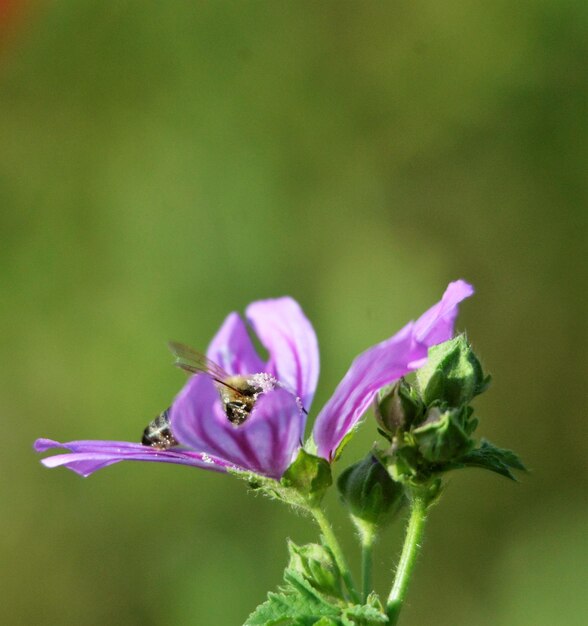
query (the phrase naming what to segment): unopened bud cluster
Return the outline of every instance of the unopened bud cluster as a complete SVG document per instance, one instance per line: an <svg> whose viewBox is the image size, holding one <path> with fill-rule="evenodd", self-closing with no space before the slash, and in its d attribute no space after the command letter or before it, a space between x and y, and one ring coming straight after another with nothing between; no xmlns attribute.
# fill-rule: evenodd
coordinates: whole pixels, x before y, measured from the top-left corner
<svg viewBox="0 0 588 626"><path fill-rule="evenodd" d="M380 391L374 405L379 432L390 442L386 449L375 447L366 458L345 470L339 479L338 486L342 498L354 519L378 526L391 517L406 500L405 487L418 488L430 503L435 500L442 488L441 474L450 470L467 467L476 467L490 470L514 480L513 469L524 470L524 466L514 453L497 447L486 441L477 442L474 436L478 421L470 404L474 398L488 388L490 381L464 335L460 335L453 339L430 348L426 365L417 372L413 385L404 379Z"/></svg>
<svg viewBox="0 0 588 626"><path fill-rule="evenodd" d="M289 540L288 547L290 555L289 569L299 574L311 585L320 592L337 597L342 595L342 581L339 571L332 554L326 546L312 543L300 547Z"/></svg>
<svg viewBox="0 0 588 626"><path fill-rule="evenodd" d="M391 446L387 451L380 453L380 457L394 480L402 482L424 483L434 475L452 468L453 464L473 450L477 444L472 436L478 423L470 403L475 396L483 392L489 385L490 377L485 375L480 363L464 335L460 335L453 339L430 349L427 364L416 373L416 384L412 385L403 379L394 385L381 391L377 400L375 410L380 432L390 440Z"/></svg>

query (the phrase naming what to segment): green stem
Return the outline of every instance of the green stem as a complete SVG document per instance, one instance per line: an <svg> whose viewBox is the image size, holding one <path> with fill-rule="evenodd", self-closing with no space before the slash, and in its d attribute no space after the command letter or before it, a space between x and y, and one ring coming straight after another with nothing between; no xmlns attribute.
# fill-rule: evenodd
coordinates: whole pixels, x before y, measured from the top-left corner
<svg viewBox="0 0 588 626"><path fill-rule="evenodd" d="M386 609L389 620L389 626L393 626L397 623L406 595L411 576L413 572L423 535L426 519L427 499L421 495L413 492L411 502L411 513L407 528L405 540L401 556L396 572L395 579L387 603Z"/></svg>
<svg viewBox="0 0 588 626"><path fill-rule="evenodd" d="M311 508L310 511L321 530L327 545L331 551L347 588L351 599L355 603L359 603L360 599L352 578L350 570L340 545L335 535L331 525L322 509L318 508Z"/></svg>
<svg viewBox="0 0 588 626"><path fill-rule="evenodd" d="M376 534L371 526L368 532L367 528L366 531L361 533L362 557L362 600L365 603L369 594L373 591L372 582L373 547L375 542Z"/></svg>

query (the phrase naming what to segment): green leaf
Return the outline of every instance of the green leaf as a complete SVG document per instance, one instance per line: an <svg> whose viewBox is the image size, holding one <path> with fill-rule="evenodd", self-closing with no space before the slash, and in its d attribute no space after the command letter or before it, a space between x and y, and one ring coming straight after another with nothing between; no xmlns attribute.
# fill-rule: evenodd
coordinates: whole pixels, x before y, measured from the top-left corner
<svg viewBox="0 0 588 626"><path fill-rule="evenodd" d="M288 468L280 481L282 486L288 489L292 489L302 495L306 503L313 507L319 504L328 488L332 483L332 477L330 465L326 460L321 457L310 454L301 448L296 459Z"/></svg>
<svg viewBox="0 0 588 626"><path fill-rule="evenodd" d="M267 601L260 605L248 618L243 626L376 626L380 624L387 623L388 619L376 594L371 593L365 605L348 605L341 597L337 598L326 594L315 585L316 581L311 575L312 569L309 563L332 558L323 546L312 544L299 547L290 542L291 561L284 573L285 584L275 593L270 591Z"/></svg>
<svg viewBox="0 0 588 626"><path fill-rule="evenodd" d="M383 613L373 606L367 604L365 605L354 605L343 610L342 614L346 618L354 620L351 624L356 624L358 623L367 626L369 626L388 623L388 617Z"/></svg>
<svg viewBox="0 0 588 626"><path fill-rule="evenodd" d="M267 626L284 625L311 626L317 623L321 616L309 607L300 596L293 594L276 593L270 592L268 595L268 600L257 608L249 617L243 626Z"/></svg>
<svg viewBox="0 0 588 626"><path fill-rule="evenodd" d="M267 601L258 607L248 618L243 626L266 626L294 624L298 626L312 626L323 617L331 617L336 618L340 613L340 607L331 603L300 574L291 570L286 570L283 577L287 585L280 589L279 593L269 592Z"/></svg>
<svg viewBox="0 0 588 626"><path fill-rule="evenodd" d="M516 481L516 477L511 470L515 470L526 471L526 468L518 456L512 450L498 448L498 447L486 440L482 440L480 447L468 453L449 465L447 469L457 469L467 467L477 467L489 470Z"/></svg>

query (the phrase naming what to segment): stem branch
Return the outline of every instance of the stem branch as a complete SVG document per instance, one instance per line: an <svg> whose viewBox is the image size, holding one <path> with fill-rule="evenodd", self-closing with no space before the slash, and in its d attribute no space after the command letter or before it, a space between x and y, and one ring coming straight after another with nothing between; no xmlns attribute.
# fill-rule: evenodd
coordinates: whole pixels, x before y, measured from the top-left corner
<svg viewBox="0 0 588 626"><path fill-rule="evenodd" d="M318 525L325 539L327 545L331 551L347 588L351 599L355 603L359 603L360 599L352 578L350 570L340 545L335 535L331 525L322 509L318 507L309 509Z"/></svg>
<svg viewBox="0 0 588 626"><path fill-rule="evenodd" d="M401 556L396 572L395 579L387 603L386 609L389 620L389 626L393 626L397 623L401 609L403 605L422 539L426 520L427 500L421 495L413 492L411 500L411 513L407 528L405 540Z"/></svg>

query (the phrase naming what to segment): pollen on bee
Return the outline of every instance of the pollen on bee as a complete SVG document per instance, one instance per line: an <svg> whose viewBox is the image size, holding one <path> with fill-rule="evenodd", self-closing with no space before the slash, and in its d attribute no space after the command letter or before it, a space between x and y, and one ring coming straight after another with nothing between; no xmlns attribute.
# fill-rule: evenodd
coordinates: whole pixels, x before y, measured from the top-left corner
<svg viewBox="0 0 588 626"><path fill-rule="evenodd" d="M277 380L271 375L267 373L258 373L250 376L247 382L252 386L259 388L261 392L265 392L270 391L276 388L279 384Z"/></svg>

